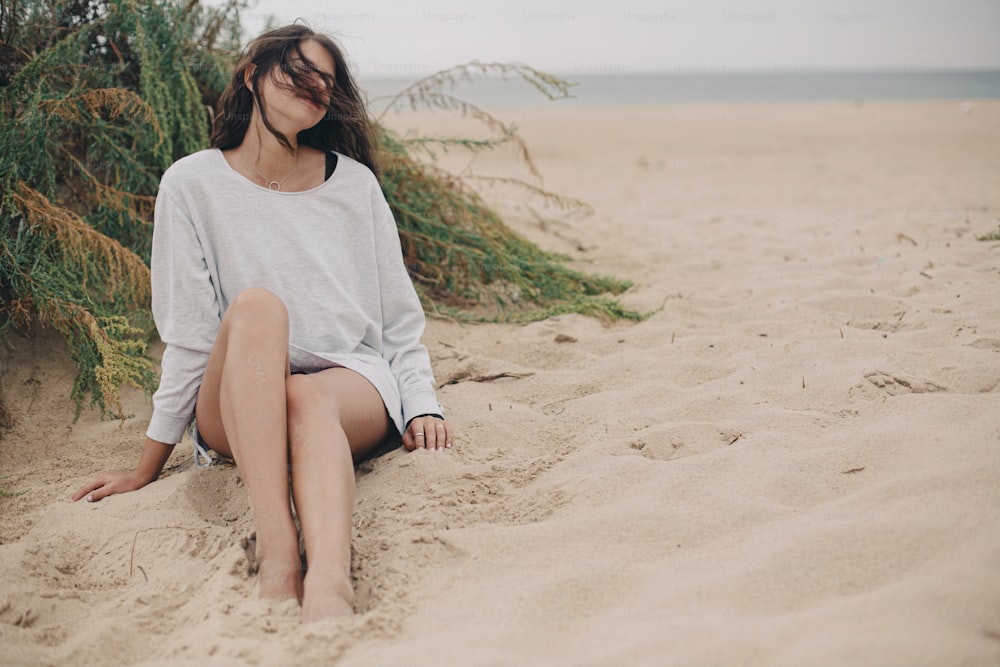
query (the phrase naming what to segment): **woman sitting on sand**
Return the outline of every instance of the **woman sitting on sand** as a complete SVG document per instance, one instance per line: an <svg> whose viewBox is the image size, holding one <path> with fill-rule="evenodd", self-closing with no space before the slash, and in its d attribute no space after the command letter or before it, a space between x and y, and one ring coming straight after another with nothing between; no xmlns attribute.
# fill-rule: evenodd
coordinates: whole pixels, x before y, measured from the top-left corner
<svg viewBox="0 0 1000 667"><path fill-rule="evenodd" d="M354 611L350 569L351 518L354 499L354 463L390 446L437 451L452 447L454 435L436 399L428 352L420 342L425 318L403 262L397 229L375 174L373 128L341 52L332 40L299 24L268 31L248 45L223 96L211 133L212 148L184 157L164 172L156 202L152 254L152 309L157 329L166 346L145 445L135 471L105 472L73 494L94 503L109 495L136 490L153 481L194 416L199 441L221 455L234 458L247 489L257 532L258 585L261 598L299 598L304 622ZM303 533L309 572L303 577L288 484Z"/></svg>

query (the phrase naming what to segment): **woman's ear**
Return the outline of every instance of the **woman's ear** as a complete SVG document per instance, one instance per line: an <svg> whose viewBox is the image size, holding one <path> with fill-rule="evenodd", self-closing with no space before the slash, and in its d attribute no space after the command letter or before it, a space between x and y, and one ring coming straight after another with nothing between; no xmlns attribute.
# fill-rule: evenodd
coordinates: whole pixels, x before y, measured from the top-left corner
<svg viewBox="0 0 1000 667"><path fill-rule="evenodd" d="M247 88L253 93L253 83L252 81L253 75L256 70L256 65L252 64L244 71L244 83Z"/></svg>

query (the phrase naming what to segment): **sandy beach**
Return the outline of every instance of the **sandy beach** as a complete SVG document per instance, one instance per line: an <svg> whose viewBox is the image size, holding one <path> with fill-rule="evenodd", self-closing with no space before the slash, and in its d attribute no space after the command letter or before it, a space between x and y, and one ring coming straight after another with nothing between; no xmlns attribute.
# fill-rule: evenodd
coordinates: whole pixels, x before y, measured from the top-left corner
<svg viewBox="0 0 1000 667"><path fill-rule="evenodd" d="M592 211L552 209L514 189L483 190L516 229L545 248L568 254L579 268L632 280L623 304L652 315L640 323L609 323L573 314L526 325L465 325L431 318L425 336L444 405L459 434L451 453L391 453L359 468L354 523L355 616L301 626L296 604L255 600L249 507L235 467L193 468L190 440L177 447L162 478L140 491L91 504L69 502L70 493L98 472L135 465L151 411L147 396L127 390L125 425L85 409L76 422L69 396L75 369L58 336L43 332L32 340L10 333L0 353L0 389L15 421L0 442L0 665L24 665L978 665L1000 665L1000 241L977 241L1000 225L1000 101L955 101L562 109L497 112L518 124L550 190L589 202ZM441 132L457 126L451 115L390 116L389 125ZM510 152L477 159L475 173L515 173ZM471 377L501 373L524 375L480 383ZM469 158L449 153L444 163L461 169Z"/></svg>

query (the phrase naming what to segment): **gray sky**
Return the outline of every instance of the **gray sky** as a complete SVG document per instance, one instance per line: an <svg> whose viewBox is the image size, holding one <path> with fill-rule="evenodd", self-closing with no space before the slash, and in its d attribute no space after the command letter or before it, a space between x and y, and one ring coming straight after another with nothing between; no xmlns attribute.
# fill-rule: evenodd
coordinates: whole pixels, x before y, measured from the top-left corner
<svg viewBox="0 0 1000 667"><path fill-rule="evenodd" d="M315 29L331 34L342 44L361 77L414 77L468 61L520 61L552 73L569 74L669 71L679 72L818 69L1000 68L1000 0L763 0L755 3L726 0L623 0L619 1L489 0L260 0L243 18L249 36L260 32L271 14L280 25L302 16Z"/></svg>

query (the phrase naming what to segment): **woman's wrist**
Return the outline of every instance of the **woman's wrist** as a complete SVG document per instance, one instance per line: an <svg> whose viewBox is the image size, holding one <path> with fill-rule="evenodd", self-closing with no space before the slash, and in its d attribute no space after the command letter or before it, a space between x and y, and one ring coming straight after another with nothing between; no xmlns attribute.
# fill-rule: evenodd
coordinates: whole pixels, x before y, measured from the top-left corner
<svg viewBox="0 0 1000 667"><path fill-rule="evenodd" d="M140 460L133 473L137 482L144 486L157 479L174 448L174 444L163 443L147 437Z"/></svg>

